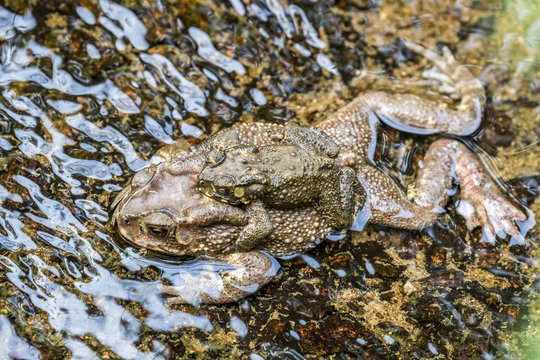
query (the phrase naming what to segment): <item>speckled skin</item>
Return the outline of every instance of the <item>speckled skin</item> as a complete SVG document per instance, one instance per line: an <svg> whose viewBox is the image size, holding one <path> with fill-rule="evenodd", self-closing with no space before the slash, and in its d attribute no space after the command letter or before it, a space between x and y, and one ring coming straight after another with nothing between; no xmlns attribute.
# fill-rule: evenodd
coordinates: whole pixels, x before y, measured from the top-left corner
<svg viewBox="0 0 540 360"><path fill-rule="evenodd" d="M477 157L465 146L457 140L441 139L434 142L425 155L415 183L412 200L406 196L392 179L370 165L375 145L378 125L382 121L405 131L416 133L449 133L457 135L467 135L475 131L480 123L485 98L483 86L466 68L458 64L446 48L442 57L414 43L407 43L408 47L424 56L435 64L441 73L430 72L429 76L452 86L462 101L454 110L444 104L411 95L399 95L376 92L365 93L321 123L318 128L330 136L341 148L335 164L339 167L351 167L356 170L359 182L366 192L365 208L371 223L407 229L421 229L432 224L444 209L452 183L452 173L462 188L460 206L470 228L482 225L486 241L494 241L494 234L521 237L515 222L525 220L526 216L502 195L495 181L489 176ZM233 290L223 291L224 296L208 300L222 303L237 300L247 295L234 284L266 284L270 279L267 269L249 270L257 258L257 264L265 267L264 253L252 251L240 255L227 253L249 219L240 208L222 203L201 195L196 189L197 175L202 169L211 150L207 142L185 152L183 147L168 149L161 153L161 162L154 168L134 177L131 184L119 196L114 217L123 236L137 245L179 255L214 256L221 261L243 266L242 259L246 259L245 271L226 284ZM267 209L275 230L257 247L275 257L304 251L316 244L318 239L330 230L330 225L320 213L310 206L292 209ZM276 144L283 136L284 126L275 124L254 123L237 125L223 132L235 131L244 143L257 147ZM153 222L165 229L166 236L155 236L146 229Z"/></svg>
<svg viewBox="0 0 540 360"><path fill-rule="evenodd" d="M250 250L256 248L260 241L272 233L273 225L266 209L267 205L276 209L288 209L312 206L327 219L332 227L344 231L352 225L354 217L356 174L352 168L346 167L340 170L334 164L340 148L324 133L317 129L290 125L284 127L285 136L279 144L258 147L239 145L231 147L210 156L210 161L199 174L197 187L200 192L214 199L234 205L247 204L250 218L235 244L237 250ZM212 146L221 147L220 137L213 140Z"/></svg>

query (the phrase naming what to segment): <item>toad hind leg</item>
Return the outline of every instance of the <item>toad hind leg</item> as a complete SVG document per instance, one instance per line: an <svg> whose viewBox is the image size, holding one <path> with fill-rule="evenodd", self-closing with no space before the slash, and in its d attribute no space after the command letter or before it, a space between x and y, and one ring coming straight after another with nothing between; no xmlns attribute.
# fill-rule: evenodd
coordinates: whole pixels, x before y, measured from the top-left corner
<svg viewBox="0 0 540 360"><path fill-rule="evenodd" d="M456 89L462 101L453 109L445 102L425 99L411 94L395 94L378 91L361 94L346 106L341 108L318 125L319 129L330 135L340 148L337 164L344 166L360 167L363 160L367 158L372 159L377 142L377 134L379 122L384 122L396 129L411 133L425 134L442 133L449 133L459 135L467 135L473 133L480 125L485 99L485 93L481 82L472 75L467 68L459 64L450 53L448 49L444 49L444 56L438 55L434 52L414 43L407 42L407 46L424 56L436 65L446 76L438 76L439 80L447 80L452 82L452 87Z"/></svg>
<svg viewBox="0 0 540 360"><path fill-rule="evenodd" d="M438 182L447 182L451 175L451 170L455 169L455 176L461 189L461 195L457 210L466 220L467 227L471 230L480 225L483 229L484 240L490 243L495 243L495 235L502 237L508 235L521 244L524 240L515 221L523 221L528 217L514 204L505 198L499 187L489 174L475 154L459 141L448 139L440 139L431 145L423 160L424 165L417 177L415 186L417 194L414 201L424 207L431 206L441 207L445 205L446 201L440 202L445 197L440 195L440 189L437 185Z"/></svg>
<svg viewBox="0 0 540 360"><path fill-rule="evenodd" d="M459 141L448 139L440 139L432 144L423 159L423 165L417 176L414 189L414 201L409 201L406 196L392 179L372 166L364 165L360 168L360 182L368 194L371 215L370 223L408 229L421 229L431 225L443 211L449 197L448 192L452 186L452 169L461 189L461 198L457 209L465 218L469 231L478 226L483 227L484 241L495 243L495 234L502 237L506 234L512 237L518 242L524 241L515 221L524 221L527 217L516 205L507 200L475 154Z"/></svg>
<svg viewBox="0 0 540 360"><path fill-rule="evenodd" d="M392 127L401 131L420 134L447 133L464 136L469 135L479 128L485 100L485 93L482 83L472 75L468 69L457 62L448 48L444 47L442 56L422 46L406 40L407 47L420 54L433 63L438 70L435 74L433 71L425 72L424 76L444 82L439 90L444 91L450 89L455 90L456 96L461 98L460 104L454 109L449 108L445 102L429 101L417 96L409 94L390 94L382 92L371 92L360 96L365 104L376 113L380 120Z"/></svg>
<svg viewBox="0 0 540 360"><path fill-rule="evenodd" d="M354 217L357 204L360 200L360 197L358 193L358 182L356 173L351 167L344 167L338 174L338 184L336 184L337 190L339 193L337 197L334 191L323 191L319 202L319 206L332 225L339 230L348 229L352 224Z"/></svg>

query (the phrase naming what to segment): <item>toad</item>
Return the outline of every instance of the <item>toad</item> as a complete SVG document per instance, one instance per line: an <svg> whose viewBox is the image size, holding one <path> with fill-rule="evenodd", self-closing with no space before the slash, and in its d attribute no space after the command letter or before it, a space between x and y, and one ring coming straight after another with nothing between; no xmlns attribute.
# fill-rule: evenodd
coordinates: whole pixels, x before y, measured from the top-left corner
<svg viewBox="0 0 540 360"><path fill-rule="evenodd" d="M407 46L433 63L438 70L429 72L426 76L443 82L442 90L452 90L461 100L454 109L442 102L425 99L416 95L369 92L363 94L316 126L339 146L339 154L333 160L337 169L351 167L355 172L366 199L352 229L359 229L362 222L406 229L422 229L431 225L444 210L454 181L461 187L458 211L464 216L468 228L482 227L484 241L495 242L497 237L511 237L513 241L524 241L516 222L526 220L525 214L512 201L505 198L496 182L488 173L477 156L455 137L470 135L479 128L485 100L483 85L466 68L458 63L446 47L440 55L417 44L406 41ZM228 204L203 195L197 190L198 179L214 149L210 140L189 148L182 143L161 150L154 159L155 164L137 173L115 201L114 219L122 236L135 245L170 254L207 258L229 268L190 283L190 291L199 291L195 301L186 298L179 288L188 286L185 280L181 285L164 286L164 292L177 295L169 302L224 303L238 300L252 293L271 280L278 267L273 258L303 252L317 244L332 228L332 223L311 204L288 208L273 207L270 201L264 206L274 229L263 240L236 250L235 244L250 221L249 211L233 204ZM440 138L431 144L424 156L409 198L393 180L374 166L373 160L378 128L381 122L405 132L417 134L451 134L453 138ZM285 125L265 123L243 123L221 131L220 137L235 132L242 144L255 148L278 145L285 136Z"/></svg>
<svg viewBox="0 0 540 360"><path fill-rule="evenodd" d="M236 251L251 250L272 233L273 225L265 206L271 206L278 209L287 209L311 205L326 218L332 227L341 230L349 228L354 219L356 173L351 167L345 167L340 170L336 168L334 161L339 152L339 147L323 132L315 128L310 128L289 124L283 130L285 137L277 144L258 147L242 145L237 132L227 132L225 136L218 136L210 140L215 148L208 156L207 163L198 176L198 190L211 198L234 205L247 204L249 219L234 245ZM234 147L220 149L232 145Z"/></svg>

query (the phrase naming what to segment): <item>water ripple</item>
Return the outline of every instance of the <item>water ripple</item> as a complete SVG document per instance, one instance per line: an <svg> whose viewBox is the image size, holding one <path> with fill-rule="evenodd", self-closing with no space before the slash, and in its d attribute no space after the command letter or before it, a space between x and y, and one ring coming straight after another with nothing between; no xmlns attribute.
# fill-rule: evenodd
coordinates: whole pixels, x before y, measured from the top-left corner
<svg viewBox="0 0 540 360"><path fill-rule="evenodd" d="M15 330L9 321L4 315L0 315L0 334L2 335L0 341L0 359L26 359L30 360L37 359L41 359L41 356L38 350L21 339L17 336Z"/></svg>
<svg viewBox="0 0 540 360"><path fill-rule="evenodd" d="M81 131L97 142L105 142L110 144L118 151L124 155L127 164L131 170L136 171L141 169L147 165L147 162L139 157L130 141L125 136L112 126L107 126L102 129L86 119L82 114L77 114L65 117L66 123L78 130Z"/></svg>
<svg viewBox="0 0 540 360"><path fill-rule="evenodd" d="M101 100L108 99L116 109L123 113L129 114L138 113L139 110L134 101L119 89L108 79L101 83L89 86L78 83L66 70L59 69L63 62L60 56L55 54L49 49L39 44L32 40L23 48L19 48L9 51L3 49L2 54L3 54L0 72L0 86L6 86L14 82L33 82L47 89L54 89L70 95L92 95ZM50 58L52 65L52 77L48 77L42 70L34 66L27 66L29 59L27 55L24 56L24 62L16 61L15 55L26 52L27 50L37 58ZM4 44L4 48L10 46Z"/></svg>
<svg viewBox="0 0 540 360"><path fill-rule="evenodd" d="M160 76L161 80L173 91L179 95L184 100L184 104L187 110L201 116L207 116L208 112L205 108L206 97L201 89L181 75L170 60L159 54L148 55L143 53L140 57L142 61L154 67Z"/></svg>
<svg viewBox="0 0 540 360"><path fill-rule="evenodd" d="M189 34L198 46L198 54L204 59L229 73L234 71L242 76L246 71L243 65L237 60L229 58L217 50L214 46L209 36L201 30L195 27L190 27L188 30Z"/></svg>
<svg viewBox="0 0 540 360"><path fill-rule="evenodd" d="M76 12L83 21L90 25L95 25L96 21L95 15L88 9L85 7L81 6L77 6L76 8Z"/></svg>
<svg viewBox="0 0 540 360"><path fill-rule="evenodd" d="M108 0L100 0L99 3L101 8L107 17L118 22L122 26L122 30L112 23L113 22L103 16L99 18L100 23L114 34L118 38L117 42L117 47L119 50L123 50L123 48L118 47L119 41L121 42L121 38L125 36L137 50L146 50L149 46L145 38L146 34L146 28L143 24L132 11Z"/></svg>
<svg viewBox="0 0 540 360"><path fill-rule="evenodd" d="M302 31L307 43L315 48L322 49L326 47L326 45L319 37L316 31L309 21L305 13L299 6L295 5L290 5L289 8L290 15L293 20L294 25L296 33L299 33L301 27ZM300 16L301 21L301 25L300 27L297 22L296 19L296 15Z"/></svg>
<svg viewBox="0 0 540 360"><path fill-rule="evenodd" d="M145 115L145 128L150 135L151 135L158 140L163 142L167 144L171 144L175 142L174 141L170 136L171 135L167 134L163 128L155 119L148 115Z"/></svg>
<svg viewBox="0 0 540 360"><path fill-rule="evenodd" d="M49 279L43 270L47 270L54 274L59 275L55 268L49 266L36 256L28 255L20 260L29 268L27 275L13 262L6 257L0 256L0 261L7 269L6 277L31 299L33 305L47 313L50 326L59 334L65 334L62 336L83 336L90 334L103 344L118 354L130 359L158 359L163 358L158 354L153 352L143 353L138 350L134 344L139 338L140 328L140 322L131 314L109 297L101 296L94 302L102 315L91 315L87 305L74 294ZM23 283L22 278L28 278L32 280L33 287Z"/></svg>
<svg viewBox="0 0 540 360"><path fill-rule="evenodd" d="M106 181L112 178L112 175L110 167L96 160L79 159L73 158L64 153L61 146L54 143L50 143L46 141L34 132L30 130L15 129L15 134L16 138L21 141L19 148L26 156L31 157L38 155L43 155L49 160L53 172L61 179L72 186L71 190L73 194L82 194L83 190L80 188L81 182L73 177L74 174L80 174L90 178Z"/></svg>
<svg viewBox="0 0 540 360"><path fill-rule="evenodd" d="M0 231L0 245L4 248L10 251L27 250L37 249L36 243L27 235L23 231L24 224L19 219L20 213L16 211L10 211L1 207L0 208L0 229L4 231L7 235L3 235ZM22 203L22 199L20 195L11 193L0 184L0 206L6 199L18 203Z"/></svg>
<svg viewBox="0 0 540 360"><path fill-rule="evenodd" d="M69 236L75 234L73 227L80 231L84 232L88 231L86 227L74 217L70 210L59 202L45 197L41 192L38 185L26 177L20 175L16 175L12 177L17 183L26 188L34 201L43 214L47 216L47 218L41 218L29 213L25 214L27 216L51 229L57 230Z"/></svg>
<svg viewBox="0 0 540 360"><path fill-rule="evenodd" d="M109 219L108 212L102 209L100 205L90 200L84 199L76 199L74 202L79 209L84 212L85 216L97 224L102 224L106 223Z"/></svg>
<svg viewBox="0 0 540 360"><path fill-rule="evenodd" d="M161 297L160 282L142 282L134 280L129 280L119 279L114 276L108 271L100 266L95 266L98 273L91 282L77 283L76 286L83 292L100 298L107 296L127 300L140 302L148 313L145 323L156 331L173 331L181 327L194 327L207 331L211 331L213 327L209 321L205 316L197 316L179 311L173 311L167 307Z"/></svg>
<svg viewBox="0 0 540 360"><path fill-rule="evenodd" d="M18 15L0 6L0 39L10 40L15 36L17 31L22 32L26 32L34 28L36 24L36 22L34 18L30 12L28 12L23 15Z"/></svg>

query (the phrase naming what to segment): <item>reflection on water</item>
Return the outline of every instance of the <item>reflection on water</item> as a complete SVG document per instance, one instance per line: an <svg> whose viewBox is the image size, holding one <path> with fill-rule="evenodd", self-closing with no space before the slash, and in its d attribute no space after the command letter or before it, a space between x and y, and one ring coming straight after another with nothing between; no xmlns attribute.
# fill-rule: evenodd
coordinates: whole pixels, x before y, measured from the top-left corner
<svg viewBox="0 0 540 360"><path fill-rule="evenodd" d="M450 217L422 235L367 227L364 232L290 261L283 274L258 296L229 306L167 307L161 293L162 284L175 285L189 297L189 284L204 276L212 276L208 262L158 258L135 249L120 241L108 225L110 203L132 173L146 166L152 153L181 136L196 138L238 121L263 120L282 123L296 116L303 121L319 121L357 94L380 81L379 88L403 89L403 82L389 82L387 77L410 78L418 71L404 66L410 54L403 53L397 38L404 35L434 45L437 40L457 46L459 56L478 66L492 99L492 119L476 139L481 148L500 149L493 161L520 201L532 201L538 184L539 93L539 19L522 9L518 12L522 30L492 30L493 18L503 25L509 20L497 17L501 6L480 2L470 9L460 2L442 1L436 9L407 2L399 6L371 1L344 2L224 1L138 2L99 1L63 2L40 2L30 9L9 1L0 10L0 345L0 358L140 358L209 357L294 359L336 353L351 357L437 356L452 357L467 353L488 357L500 346L499 332L511 327L526 302L536 245L511 250L505 245L490 246L476 242L476 234L464 234L462 221L450 205ZM401 145L395 131L384 132L381 162L401 180L409 180L414 154ZM504 116L514 118L512 125L505 125Z"/></svg>

